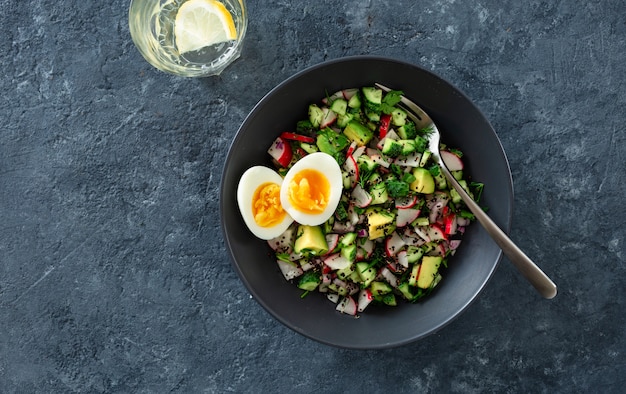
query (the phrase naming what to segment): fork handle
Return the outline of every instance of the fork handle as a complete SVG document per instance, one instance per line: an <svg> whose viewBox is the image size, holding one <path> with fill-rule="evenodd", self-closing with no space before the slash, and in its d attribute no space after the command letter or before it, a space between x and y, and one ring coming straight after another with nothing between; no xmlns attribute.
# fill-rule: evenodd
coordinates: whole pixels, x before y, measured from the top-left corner
<svg viewBox="0 0 626 394"><path fill-rule="evenodd" d="M533 286L544 298L551 299L555 297L557 293L557 287L553 281L518 247L495 223L459 184L440 159L441 163L440 167L445 176L459 194L467 206L488 233L518 270Z"/></svg>

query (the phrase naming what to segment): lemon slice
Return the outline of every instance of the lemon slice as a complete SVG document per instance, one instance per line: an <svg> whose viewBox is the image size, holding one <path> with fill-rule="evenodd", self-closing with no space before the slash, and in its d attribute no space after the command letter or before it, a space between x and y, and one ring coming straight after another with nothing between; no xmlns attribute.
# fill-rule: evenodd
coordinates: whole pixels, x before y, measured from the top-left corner
<svg viewBox="0 0 626 394"><path fill-rule="evenodd" d="M175 37L177 48L180 53L184 53L198 50L204 47L236 39L236 28L231 14L222 3L214 0L191 0L186 2L180 7L175 20Z"/></svg>

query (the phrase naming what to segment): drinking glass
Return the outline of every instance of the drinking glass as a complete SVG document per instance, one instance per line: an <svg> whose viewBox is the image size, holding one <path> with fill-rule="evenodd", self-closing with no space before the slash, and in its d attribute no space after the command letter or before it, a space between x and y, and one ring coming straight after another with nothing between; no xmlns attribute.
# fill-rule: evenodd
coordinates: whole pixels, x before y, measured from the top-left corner
<svg viewBox="0 0 626 394"><path fill-rule="evenodd" d="M129 26L132 39L142 56L152 65L160 70L184 77L203 77L220 74L224 69L240 56L247 25L247 12L244 0L132 0L129 9ZM208 34L212 34L214 30L227 32L227 37L222 37L219 42L206 38ZM216 23L210 23L216 21L215 14L222 18ZM195 12L186 12L193 8ZM212 17L207 19L208 13Z"/></svg>

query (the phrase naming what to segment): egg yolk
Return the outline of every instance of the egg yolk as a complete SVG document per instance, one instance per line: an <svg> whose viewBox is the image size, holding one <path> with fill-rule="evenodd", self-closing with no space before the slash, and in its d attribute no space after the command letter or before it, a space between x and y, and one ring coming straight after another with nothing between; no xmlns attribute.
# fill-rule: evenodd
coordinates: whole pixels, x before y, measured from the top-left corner
<svg viewBox="0 0 626 394"><path fill-rule="evenodd" d="M319 171L312 169L304 169L296 174L293 178L288 187L288 192L289 200L293 207L299 211L309 214L319 214L323 212L327 206L330 195L330 184L326 177Z"/></svg>
<svg viewBox="0 0 626 394"><path fill-rule="evenodd" d="M273 183L263 183L255 190L252 201L252 214L253 212L255 222L262 227L271 227L281 223L286 214L280 202L280 185Z"/></svg>

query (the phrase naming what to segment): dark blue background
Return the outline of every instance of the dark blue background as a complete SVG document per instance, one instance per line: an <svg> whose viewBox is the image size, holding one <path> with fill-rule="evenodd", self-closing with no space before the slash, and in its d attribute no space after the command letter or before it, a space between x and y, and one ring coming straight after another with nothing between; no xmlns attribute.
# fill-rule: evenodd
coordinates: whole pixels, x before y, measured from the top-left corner
<svg viewBox="0 0 626 394"><path fill-rule="evenodd" d="M242 57L219 77L186 80L156 71L145 62L131 42L127 22L128 1L0 0L1 27L0 58L0 392L291 392L622 392L626 377L625 183L626 161L626 3L620 0L551 2L545 1L249 1L250 24ZM321 61L358 53L388 56L418 64L446 78L473 99L493 124L509 157L516 195L511 237L555 280L561 293L552 301L542 300L505 259L484 292L462 316L436 334L409 346L382 351L347 351L324 346L296 334L272 319L249 295L230 266L219 225L218 190L225 153L239 125L260 97L287 77Z"/></svg>

